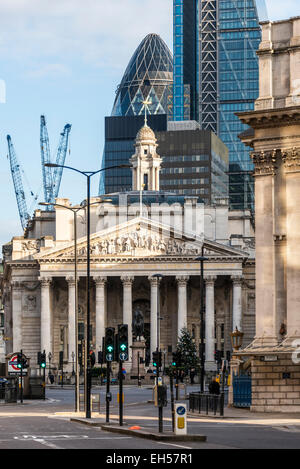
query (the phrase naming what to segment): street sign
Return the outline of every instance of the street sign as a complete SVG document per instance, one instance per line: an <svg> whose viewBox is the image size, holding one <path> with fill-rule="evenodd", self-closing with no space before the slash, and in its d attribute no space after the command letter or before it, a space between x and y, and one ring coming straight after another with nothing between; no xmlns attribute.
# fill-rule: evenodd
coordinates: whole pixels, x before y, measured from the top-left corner
<svg viewBox="0 0 300 469"><path fill-rule="evenodd" d="M106 355L106 361L110 361L109 362L113 361L113 353L109 353L107 354Z"/></svg>
<svg viewBox="0 0 300 469"><path fill-rule="evenodd" d="M17 367L17 363L18 353L14 353L16 354L13 354L8 362L8 374L19 374L21 373L21 369ZM23 368L22 373L24 375L28 374L27 373L27 368Z"/></svg>
<svg viewBox="0 0 300 469"><path fill-rule="evenodd" d="M176 414L175 423L175 434L179 435L183 435L187 434L187 408L186 404L181 404L177 403L179 404L175 404L175 416Z"/></svg>
<svg viewBox="0 0 300 469"><path fill-rule="evenodd" d="M128 354L124 352L123 352L119 354L119 357L121 361L126 361L128 358Z"/></svg>

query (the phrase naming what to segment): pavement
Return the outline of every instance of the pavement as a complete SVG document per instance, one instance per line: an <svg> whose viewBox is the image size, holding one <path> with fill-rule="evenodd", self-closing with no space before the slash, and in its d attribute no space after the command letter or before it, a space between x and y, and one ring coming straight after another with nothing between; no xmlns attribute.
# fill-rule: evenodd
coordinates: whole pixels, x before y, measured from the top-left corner
<svg viewBox="0 0 300 469"><path fill-rule="evenodd" d="M222 418L211 415L200 415L196 413L188 413L188 441L181 437L174 438L172 431L172 416L169 402L163 413L163 434L158 434L158 408L148 403L152 395L152 387L139 389L133 386L128 386L125 391L124 424L120 429L119 422L119 407L117 401L117 388L113 389L110 410L110 421L107 427L105 408L105 388L93 388L94 393L100 393L101 399L100 413L96 412L97 407L93 408L92 419L86 419L84 412L74 413L74 388L47 387L46 400L25 401L24 403L0 405L0 448L34 448L38 447L84 449L92 448L139 449L154 448L205 449L280 449L300 449L300 414L274 413L266 414L249 412L249 409L225 408L225 414ZM187 402L183 398L180 402Z"/></svg>

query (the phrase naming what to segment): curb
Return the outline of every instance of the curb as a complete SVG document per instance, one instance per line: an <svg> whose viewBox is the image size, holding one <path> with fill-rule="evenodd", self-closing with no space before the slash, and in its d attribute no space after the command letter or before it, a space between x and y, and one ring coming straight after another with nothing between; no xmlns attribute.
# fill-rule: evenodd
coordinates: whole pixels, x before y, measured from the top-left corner
<svg viewBox="0 0 300 469"><path fill-rule="evenodd" d="M75 418L71 418L70 421L87 425L95 427L99 427L103 430L109 432L123 434L145 439L148 439L158 441L194 441L207 442L207 436L203 435L196 434L182 435L176 435L172 433L153 433L142 430L132 430L125 427L121 427L117 425L109 425L98 422L94 422L90 420L87 420Z"/></svg>
<svg viewBox="0 0 300 469"><path fill-rule="evenodd" d="M118 426L112 426L101 424L100 426L102 430L114 433L119 433L134 436L140 438L153 440L160 441L198 441L205 442L208 438L204 435L178 435L163 433L152 433L141 430L130 430L129 428L125 428Z"/></svg>

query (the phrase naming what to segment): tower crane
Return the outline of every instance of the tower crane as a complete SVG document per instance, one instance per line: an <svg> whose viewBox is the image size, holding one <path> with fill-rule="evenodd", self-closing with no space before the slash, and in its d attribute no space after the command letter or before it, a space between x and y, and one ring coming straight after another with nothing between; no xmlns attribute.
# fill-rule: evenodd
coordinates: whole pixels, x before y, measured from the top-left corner
<svg viewBox="0 0 300 469"><path fill-rule="evenodd" d="M63 168L58 166L54 170L50 167L44 165L51 162L50 148L45 116L42 114L40 125L40 135L41 157L44 192L44 198L46 203L54 204L59 191L62 175ZM61 134L55 163L61 166L63 166L65 161L68 145L69 136L71 129L71 124L66 124L62 133ZM46 210L52 210L54 206L48 205Z"/></svg>
<svg viewBox="0 0 300 469"><path fill-rule="evenodd" d="M7 135L8 146L10 165L13 182L17 201L18 209L21 221L22 228L25 229L28 219L30 218L28 213L26 199L23 184L20 166L11 139L10 135Z"/></svg>
<svg viewBox="0 0 300 469"><path fill-rule="evenodd" d="M55 204L55 199L58 195L61 181L63 168L61 167L56 167L53 173L51 168L45 167L46 162L51 164L49 139L46 124L45 116L41 116L40 138L43 181L44 194L46 203ZM7 134L8 148L10 166L14 187L21 224L23 229L25 229L30 218L29 212L27 207L26 196L24 189L22 175L22 169L20 165L10 136ZM63 166L65 162L71 128L71 124L66 124L60 136L59 144L56 159L56 164ZM35 195L29 187L30 195L34 197L34 204L38 198L38 194ZM53 209L53 205L49 205L46 210L50 210ZM30 209L31 212L32 205Z"/></svg>

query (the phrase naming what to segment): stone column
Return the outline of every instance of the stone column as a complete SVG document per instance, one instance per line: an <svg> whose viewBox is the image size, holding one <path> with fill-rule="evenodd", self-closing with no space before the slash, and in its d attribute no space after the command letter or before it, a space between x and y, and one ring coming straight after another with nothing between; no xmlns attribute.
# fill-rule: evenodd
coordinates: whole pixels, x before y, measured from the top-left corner
<svg viewBox="0 0 300 469"><path fill-rule="evenodd" d="M106 287L107 277L103 276L93 277L96 285L96 306L95 304L96 312L96 351L102 350L102 339L105 335L105 329L107 321L106 314L107 316L106 299Z"/></svg>
<svg viewBox="0 0 300 469"><path fill-rule="evenodd" d="M39 279L41 283L41 351L45 350L47 357L49 352L53 353L52 352L52 323L50 303L50 285L52 280L51 277L40 277Z"/></svg>
<svg viewBox="0 0 300 469"><path fill-rule="evenodd" d="M129 357L129 361L131 361L131 355L132 351L131 347L132 343L132 285L134 280L134 276L130 275L125 275L120 277L123 284L123 323L128 325L128 337Z"/></svg>
<svg viewBox="0 0 300 469"><path fill-rule="evenodd" d="M76 336L75 338L76 333L75 329L76 321L76 314L75 283L75 279L73 276L69 276L65 278L68 283L68 359L69 365L72 364L72 352L76 353Z"/></svg>
<svg viewBox="0 0 300 469"><path fill-rule="evenodd" d="M300 148L290 150L283 152L283 156L286 176L286 203L287 207L286 214L286 286L287 310L287 339L292 344L295 339L299 339L300 335L300 316L299 312L300 298L300 290L299 286L300 282L300 208Z"/></svg>
<svg viewBox="0 0 300 469"><path fill-rule="evenodd" d="M152 352L154 352L158 346L157 341L157 329L158 325L157 316L157 311L159 288L159 279L154 277L149 276L149 280L151 284L151 309L150 332L150 352L151 356L150 360L152 361Z"/></svg>
<svg viewBox="0 0 300 469"><path fill-rule="evenodd" d="M21 282L17 281L12 281L12 319L13 325L12 329L13 345L13 352L17 352L21 350L22 346L22 293L23 287Z"/></svg>
<svg viewBox="0 0 300 469"><path fill-rule="evenodd" d="M242 277L238 276L233 276L231 277L233 284L233 313L232 315L233 319L232 330L234 331L236 328L240 331L242 331Z"/></svg>
<svg viewBox="0 0 300 469"><path fill-rule="evenodd" d="M178 310L177 323L178 339L180 336L181 331L183 328L187 328L187 283L189 279L189 276L185 275L181 275L176 277L178 288Z"/></svg>
<svg viewBox="0 0 300 469"><path fill-rule="evenodd" d="M216 276L208 276L204 278L205 284L205 369L211 371L216 370L215 355L215 313L214 290L215 282L217 278Z"/></svg>

